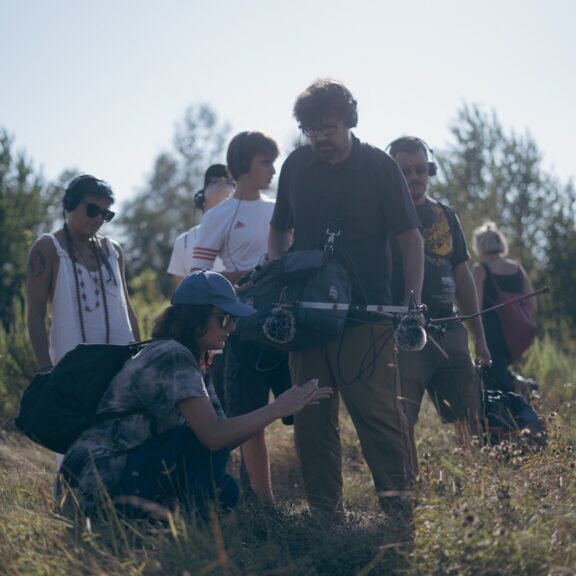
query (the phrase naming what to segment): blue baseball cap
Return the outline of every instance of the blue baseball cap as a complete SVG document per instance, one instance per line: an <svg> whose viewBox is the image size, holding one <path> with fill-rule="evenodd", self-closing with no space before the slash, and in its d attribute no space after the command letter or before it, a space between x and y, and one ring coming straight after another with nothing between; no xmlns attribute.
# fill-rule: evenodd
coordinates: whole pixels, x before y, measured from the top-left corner
<svg viewBox="0 0 576 576"><path fill-rule="evenodd" d="M184 278L176 289L172 299L172 304L209 305L213 305L234 316L241 317L249 316L257 312L255 309L239 301L232 285L225 277L218 273L212 271L202 270L193 272Z"/></svg>

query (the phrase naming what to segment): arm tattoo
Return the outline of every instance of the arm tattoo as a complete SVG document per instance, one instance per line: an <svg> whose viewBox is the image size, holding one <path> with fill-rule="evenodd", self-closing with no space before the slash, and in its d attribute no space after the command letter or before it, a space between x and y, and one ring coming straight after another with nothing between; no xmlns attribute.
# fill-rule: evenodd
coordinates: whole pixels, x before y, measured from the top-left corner
<svg viewBox="0 0 576 576"><path fill-rule="evenodd" d="M46 269L46 265L44 256L41 250L35 248L30 255L28 262L28 276L33 277L38 277L42 275Z"/></svg>

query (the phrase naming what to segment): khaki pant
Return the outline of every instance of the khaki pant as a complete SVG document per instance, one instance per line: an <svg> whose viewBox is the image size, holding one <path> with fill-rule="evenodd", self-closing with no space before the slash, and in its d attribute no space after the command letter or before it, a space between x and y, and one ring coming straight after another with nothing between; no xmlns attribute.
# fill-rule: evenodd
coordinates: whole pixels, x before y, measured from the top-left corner
<svg viewBox="0 0 576 576"><path fill-rule="evenodd" d="M374 483L384 509L386 498L405 498L403 492L410 488L413 477L411 465L415 449L412 445L407 423L400 400L400 388L391 325L364 325L346 328L342 338L317 348L290 353L290 366L293 385L300 385L312 378L319 378L321 386L330 386L339 392L316 405L307 407L295 415L295 441L302 472L307 499L312 512L331 513L342 511L342 472L341 449L338 420L339 394L343 399L355 426L366 461L372 473Z"/></svg>
<svg viewBox="0 0 576 576"><path fill-rule="evenodd" d="M416 426L423 397L427 390L443 422L465 421L468 425L471 434L476 435L481 433L480 423L481 415L481 392L480 383L470 357L467 334L464 326L458 324L449 327L439 343L448 356L447 359L430 340L420 352L399 351L398 360L400 370L404 410L411 427Z"/></svg>

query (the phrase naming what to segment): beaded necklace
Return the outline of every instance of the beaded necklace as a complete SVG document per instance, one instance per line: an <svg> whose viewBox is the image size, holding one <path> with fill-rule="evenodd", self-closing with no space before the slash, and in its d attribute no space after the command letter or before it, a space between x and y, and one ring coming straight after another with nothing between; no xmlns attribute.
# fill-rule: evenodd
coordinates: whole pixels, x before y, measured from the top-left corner
<svg viewBox="0 0 576 576"><path fill-rule="evenodd" d="M69 252L73 265L77 304L80 322L82 342L86 343L86 338L83 311L90 312L96 310L100 304L98 296L101 292L103 300L106 334L106 343L110 344L110 327L108 305L102 271L101 253L103 254L102 247L97 237L91 237L89 240L90 247L98 268L98 278L92 276L85 260L81 252L73 241L66 222L64 225L64 230ZM78 260L72 256L75 252L84 263L89 276L94 282L96 286L95 291L96 301L92 309L88 304L87 296L84 290L85 284L81 277L81 269Z"/></svg>

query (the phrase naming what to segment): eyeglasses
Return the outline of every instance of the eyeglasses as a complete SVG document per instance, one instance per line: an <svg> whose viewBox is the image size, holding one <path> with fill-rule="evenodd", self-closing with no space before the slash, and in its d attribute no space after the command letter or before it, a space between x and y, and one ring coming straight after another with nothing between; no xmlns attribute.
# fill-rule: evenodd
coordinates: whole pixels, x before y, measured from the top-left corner
<svg viewBox="0 0 576 576"><path fill-rule="evenodd" d="M334 124L325 124L321 126L311 127L313 126L308 127L300 126L300 130L301 129L305 136L311 138L321 134L327 137L333 136L337 133L338 129L342 123L338 122Z"/></svg>
<svg viewBox="0 0 576 576"><path fill-rule="evenodd" d="M236 322L236 317L230 314L225 313L223 314L214 313L210 315L220 319L220 326L223 330L224 329L228 328L231 324Z"/></svg>
<svg viewBox="0 0 576 576"><path fill-rule="evenodd" d="M413 170L418 175L422 175L429 172L429 168L428 163L421 163L411 166L402 167L401 170L404 176L410 176Z"/></svg>
<svg viewBox="0 0 576 576"><path fill-rule="evenodd" d="M101 215L104 222L109 222L115 217L115 212L102 208L94 203L87 203L85 207L86 215L92 219L97 217Z"/></svg>

